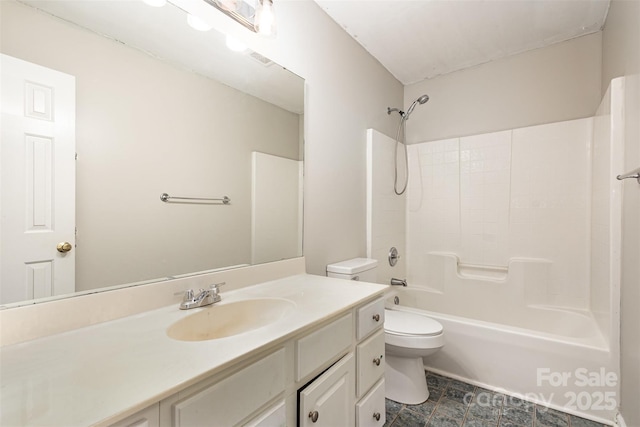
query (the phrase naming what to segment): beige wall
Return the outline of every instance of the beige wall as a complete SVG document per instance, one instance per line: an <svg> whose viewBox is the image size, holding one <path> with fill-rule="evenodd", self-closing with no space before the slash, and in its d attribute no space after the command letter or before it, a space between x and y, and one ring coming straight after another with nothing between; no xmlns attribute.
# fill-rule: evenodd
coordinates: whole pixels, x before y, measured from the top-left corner
<svg viewBox="0 0 640 427"><path fill-rule="evenodd" d="M299 116L252 97L212 80L175 67L135 50L14 2L2 2L2 52L32 62L76 76L77 91L77 228L76 275L77 291L250 262L251 150L295 159L299 159ZM158 198L164 191L175 196L214 197L230 196L231 206L163 204Z"/></svg>
<svg viewBox="0 0 640 427"><path fill-rule="evenodd" d="M306 79L305 120L304 252L307 262L307 272L314 274L325 274L326 265L333 262L366 255L366 128L374 128L388 135L394 134L398 118L387 116L386 107L402 104L403 86L312 1L278 1L278 34L276 39L264 42L261 52Z"/></svg>
<svg viewBox="0 0 640 427"><path fill-rule="evenodd" d="M640 312L637 308L640 304L640 220L640 187L635 180L626 180L624 184L623 197L623 240L620 320L621 324L621 395L619 401L621 413L628 427L640 425L640 407L637 400L640 395ZM603 90L605 90L611 79L620 76L628 76L625 83L626 115L625 132L625 172L640 167L640 2L636 0L612 0L603 35Z"/></svg>
<svg viewBox="0 0 640 427"><path fill-rule="evenodd" d="M596 33L478 66L409 85L405 89L404 107L426 92L431 101L415 110L407 124L408 143L413 143L478 134L593 116L601 98L601 33Z"/></svg>

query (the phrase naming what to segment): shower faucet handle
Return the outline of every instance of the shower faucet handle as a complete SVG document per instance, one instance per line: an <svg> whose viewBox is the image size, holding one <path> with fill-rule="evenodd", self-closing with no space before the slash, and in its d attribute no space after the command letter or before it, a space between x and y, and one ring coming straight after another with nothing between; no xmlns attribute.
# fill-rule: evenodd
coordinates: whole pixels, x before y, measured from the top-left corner
<svg viewBox="0 0 640 427"><path fill-rule="evenodd" d="M388 258L389 263L392 267L396 265L400 257L399 253L396 247L392 247L389 251Z"/></svg>

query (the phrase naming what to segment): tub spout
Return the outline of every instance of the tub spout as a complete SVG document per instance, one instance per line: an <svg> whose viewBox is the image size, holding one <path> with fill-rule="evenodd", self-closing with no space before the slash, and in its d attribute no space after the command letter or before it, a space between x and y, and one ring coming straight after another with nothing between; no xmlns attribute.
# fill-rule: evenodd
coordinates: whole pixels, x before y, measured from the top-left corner
<svg viewBox="0 0 640 427"><path fill-rule="evenodd" d="M407 282L406 279L402 279L392 278L390 282L391 285L394 285L406 287L407 286Z"/></svg>

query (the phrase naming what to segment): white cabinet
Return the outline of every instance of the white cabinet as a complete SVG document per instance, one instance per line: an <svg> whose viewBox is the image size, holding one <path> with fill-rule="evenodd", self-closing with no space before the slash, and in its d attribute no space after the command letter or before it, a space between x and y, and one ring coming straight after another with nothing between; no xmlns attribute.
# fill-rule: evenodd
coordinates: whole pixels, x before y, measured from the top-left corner
<svg viewBox="0 0 640 427"><path fill-rule="evenodd" d="M298 417L300 427L337 426L379 427L385 424L385 391L384 387L385 351L384 331L382 327L384 322L384 299L379 299L356 309L356 330L355 355L350 353L316 379L300 392ZM337 339L346 335L346 322L343 318L319 330L310 336L326 338L321 340L308 340L314 343L314 347L326 354L334 352L322 347L331 341L329 337ZM298 351L298 363L305 362ZM348 391L348 387L355 382L355 390ZM333 344L330 348L337 349L341 345Z"/></svg>
<svg viewBox="0 0 640 427"><path fill-rule="evenodd" d="M234 374L172 405L173 409L173 426L178 427L185 427L189 426L198 427L209 425L231 426L236 424L253 412L257 410L283 391L285 387L285 349L280 349Z"/></svg>
<svg viewBox="0 0 640 427"><path fill-rule="evenodd" d="M369 393L358 402L356 406L356 425L359 427L378 427L383 426L386 420L385 417L385 398L384 379L381 379L369 392Z"/></svg>
<svg viewBox="0 0 640 427"><path fill-rule="evenodd" d="M343 354L353 344L353 317L351 313L315 331L296 341L297 364L297 371L296 380L300 381L306 376L310 374L328 362L335 360L336 356Z"/></svg>
<svg viewBox="0 0 640 427"><path fill-rule="evenodd" d="M354 407L355 395L355 361L353 353L349 353L333 366L317 378L299 393L299 426L304 427L330 427L355 425Z"/></svg>
<svg viewBox="0 0 640 427"><path fill-rule="evenodd" d="M385 341L384 332L381 328L380 330L364 341L357 346L357 371L358 375L357 380L357 396L360 397L364 394L384 375L385 365Z"/></svg>
<svg viewBox="0 0 640 427"><path fill-rule="evenodd" d="M359 342L356 347L357 365L357 395L360 399L356 405L356 426L361 427L383 426L385 422L384 374L385 366L385 340L383 327L384 319L384 299L378 299L357 309L357 334Z"/></svg>
<svg viewBox="0 0 640 427"><path fill-rule="evenodd" d="M357 334L356 338L359 342L373 331L379 329L384 323L384 317L385 313L384 306L384 299L378 299L357 309Z"/></svg>
<svg viewBox="0 0 640 427"><path fill-rule="evenodd" d="M286 411L285 400L277 402L277 403L253 418L248 422L243 424L243 427L286 427Z"/></svg>
<svg viewBox="0 0 640 427"><path fill-rule="evenodd" d="M108 427L157 427L159 424L159 405L160 404L156 403L114 424L112 424Z"/></svg>
<svg viewBox="0 0 640 427"><path fill-rule="evenodd" d="M147 427L228 426L261 427L299 426L304 427L333 426L382 426L384 422L384 334L382 329L384 312L383 299L379 299L345 311L321 325L306 330L268 349L264 348L265 356L256 355L213 375L170 396L149 408L110 427Z"/></svg>

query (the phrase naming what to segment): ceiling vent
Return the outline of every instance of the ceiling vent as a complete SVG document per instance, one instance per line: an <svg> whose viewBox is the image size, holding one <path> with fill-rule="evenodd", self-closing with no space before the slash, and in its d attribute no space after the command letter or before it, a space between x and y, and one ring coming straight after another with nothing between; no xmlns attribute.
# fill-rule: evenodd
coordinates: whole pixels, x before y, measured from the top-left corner
<svg viewBox="0 0 640 427"><path fill-rule="evenodd" d="M249 54L254 59L259 62L266 67L267 67L271 66L274 62L270 59L256 52L253 52Z"/></svg>

